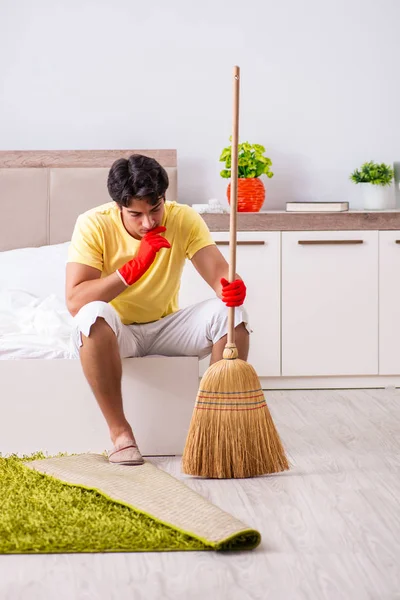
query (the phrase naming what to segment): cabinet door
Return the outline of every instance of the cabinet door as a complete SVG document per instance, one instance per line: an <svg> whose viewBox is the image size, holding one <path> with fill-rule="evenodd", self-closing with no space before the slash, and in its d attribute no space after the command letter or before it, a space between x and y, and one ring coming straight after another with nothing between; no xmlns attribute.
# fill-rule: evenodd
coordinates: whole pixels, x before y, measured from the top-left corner
<svg viewBox="0 0 400 600"><path fill-rule="evenodd" d="M379 375L400 375L400 352L399 348L400 330L400 231L380 231L379 236L379 351Z"/></svg>
<svg viewBox="0 0 400 600"><path fill-rule="evenodd" d="M238 242L237 251L237 271L243 279L247 287L247 296L245 304L249 317L249 324L253 332L250 337L249 363L253 365L259 376L280 376L280 232L238 232L237 237ZM215 297L214 291L207 285L188 260L183 273L180 297L180 304L181 308L202 300ZM212 232L213 237L224 256L229 260L229 232ZM209 363L209 358L201 362L199 373L203 374Z"/></svg>
<svg viewBox="0 0 400 600"><path fill-rule="evenodd" d="M315 376L370 375L378 373L378 231L354 231L284 232L282 236L282 376Z"/></svg>

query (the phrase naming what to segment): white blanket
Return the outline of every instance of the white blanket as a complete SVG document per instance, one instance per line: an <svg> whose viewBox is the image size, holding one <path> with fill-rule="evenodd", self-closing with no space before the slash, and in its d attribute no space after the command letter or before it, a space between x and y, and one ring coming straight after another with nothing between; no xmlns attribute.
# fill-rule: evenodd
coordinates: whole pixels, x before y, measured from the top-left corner
<svg viewBox="0 0 400 600"><path fill-rule="evenodd" d="M72 319L63 302L53 294L45 298L39 298L27 292L15 290L0 291L0 360L34 358L70 358L70 335L72 327Z"/></svg>
<svg viewBox="0 0 400 600"><path fill-rule="evenodd" d="M72 324L72 318L66 309L64 297L65 277L68 243L33 248L26 248L0 252L0 360L34 358L70 358L69 341Z"/></svg>

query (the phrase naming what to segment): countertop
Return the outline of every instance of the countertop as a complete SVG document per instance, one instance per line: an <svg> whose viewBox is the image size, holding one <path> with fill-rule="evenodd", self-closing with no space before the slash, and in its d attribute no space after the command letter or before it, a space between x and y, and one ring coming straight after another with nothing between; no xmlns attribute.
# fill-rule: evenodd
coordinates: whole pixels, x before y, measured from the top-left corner
<svg viewBox="0 0 400 600"><path fill-rule="evenodd" d="M384 211L357 211L316 213L312 212L303 212L269 211L254 213L237 213L237 231L294 231L319 230L324 231L347 230L400 230L400 210L386 210ZM221 214L203 213L202 216L211 231L229 231L229 214Z"/></svg>

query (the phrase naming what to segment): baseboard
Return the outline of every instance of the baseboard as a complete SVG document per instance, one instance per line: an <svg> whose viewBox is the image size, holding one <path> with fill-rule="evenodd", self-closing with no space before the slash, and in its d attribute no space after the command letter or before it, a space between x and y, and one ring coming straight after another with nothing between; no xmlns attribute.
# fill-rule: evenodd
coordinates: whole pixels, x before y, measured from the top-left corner
<svg viewBox="0 0 400 600"><path fill-rule="evenodd" d="M260 381L262 389L269 390L321 389L335 389L396 388L400 387L400 375L394 376L364 376L310 377L260 377Z"/></svg>

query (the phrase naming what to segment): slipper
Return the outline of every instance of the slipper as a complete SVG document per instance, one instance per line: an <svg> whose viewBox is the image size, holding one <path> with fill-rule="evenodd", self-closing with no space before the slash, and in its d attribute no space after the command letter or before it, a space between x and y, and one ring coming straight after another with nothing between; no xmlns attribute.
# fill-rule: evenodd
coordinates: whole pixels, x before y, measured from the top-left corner
<svg viewBox="0 0 400 600"><path fill-rule="evenodd" d="M108 454L109 463L131 466L141 465L144 464L144 460L136 444L134 442L116 447L110 452Z"/></svg>

